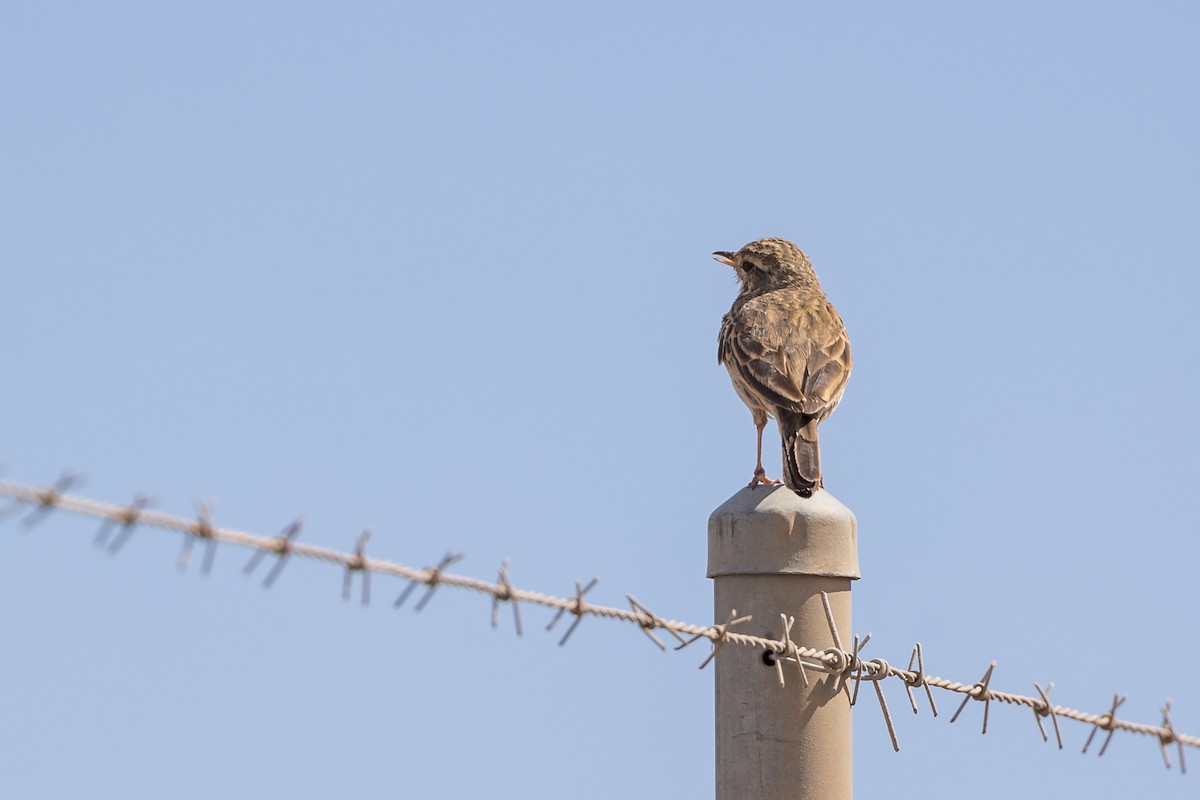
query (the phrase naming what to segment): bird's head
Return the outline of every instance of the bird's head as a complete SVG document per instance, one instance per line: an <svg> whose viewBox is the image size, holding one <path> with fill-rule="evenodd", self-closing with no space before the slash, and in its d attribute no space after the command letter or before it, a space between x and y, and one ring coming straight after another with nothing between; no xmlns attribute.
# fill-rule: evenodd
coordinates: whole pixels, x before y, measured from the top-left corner
<svg viewBox="0 0 1200 800"><path fill-rule="evenodd" d="M747 244L736 252L720 251L713 253L714 260L733 267L744 291L750 292L801 283L818 283L809 259L798 247L789 241L778 238L763 238Z"/></svg>

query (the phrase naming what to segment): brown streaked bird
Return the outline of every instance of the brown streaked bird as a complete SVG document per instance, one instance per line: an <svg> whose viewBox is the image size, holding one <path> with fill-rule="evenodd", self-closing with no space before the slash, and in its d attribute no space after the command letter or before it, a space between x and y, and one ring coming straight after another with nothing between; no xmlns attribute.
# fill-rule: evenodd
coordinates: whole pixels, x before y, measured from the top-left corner
<svg viewBox="0 0 1200 800"><path fill-rule="evenodd" d="M742 287L729 312L724 316L719 335L718 362L727 368L736 392L750 410L757 430L757 462L750 486L779 483L767 477L762 465L762 436L768 417L776 418L782 441L784 482L801 497L810 497L815 489L822 488L817 425L833 412L841 399L852 368L849 338L838 312L828 300L806 255L792 243L780 238L766 238L749 243L736 252L715 251L714 259L734 268Z"/></svg>

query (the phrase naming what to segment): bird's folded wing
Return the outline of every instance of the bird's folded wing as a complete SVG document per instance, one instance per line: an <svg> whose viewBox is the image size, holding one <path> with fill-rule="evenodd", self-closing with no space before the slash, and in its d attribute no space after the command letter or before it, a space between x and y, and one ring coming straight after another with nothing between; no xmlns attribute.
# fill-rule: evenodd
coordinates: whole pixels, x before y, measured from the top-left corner
<svg viewBox="0 0 1200 800"><path fill-rule="evenodd" d="M830 331L831 335L814 342L809 356L803 381L804 412L822 418L830 413L840 400L850 374L851 361L849 340L844 328L839 324L835 331Z"/></svg>
<svg viewBox="0 0 1200 800"><path fill-rule="evenodd" d="M820 418L828 414L838 401L848 379L851 364L848 338L837 314L829 305L803 313L789 325L767 324L766 316L757 309L746 307L740 324L726 326L722 329L720 356L722 363L733 364L747 385L769 403L778 407Z"/></svg>

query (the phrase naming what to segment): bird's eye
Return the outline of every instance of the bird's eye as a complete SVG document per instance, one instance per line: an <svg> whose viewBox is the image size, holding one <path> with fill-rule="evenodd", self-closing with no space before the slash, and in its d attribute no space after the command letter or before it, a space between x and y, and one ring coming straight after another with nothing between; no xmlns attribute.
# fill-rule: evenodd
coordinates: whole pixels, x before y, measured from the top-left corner
<svg viewBox="0 0 1200 800"><path fill-rule="evenodd" d="M756 267L754 263L748 259L742 263L742 269L746 271L750 271L756 269Z"/></svg>

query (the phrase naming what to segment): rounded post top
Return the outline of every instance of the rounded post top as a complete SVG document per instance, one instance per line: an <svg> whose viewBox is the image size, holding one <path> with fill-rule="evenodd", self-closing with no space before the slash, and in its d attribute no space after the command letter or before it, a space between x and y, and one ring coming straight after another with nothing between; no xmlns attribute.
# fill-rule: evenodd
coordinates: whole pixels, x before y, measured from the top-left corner
<svg viewBox="0 0 1200 800"><path fill-rule="evenodd" d="M857 579L861 577L857 552L857 522L854 514L827 491L819 489L809 498L802 498L783 485L743 488L710 514L708 528L709 550L708 577L731 574L797 574Z"/></svg>

